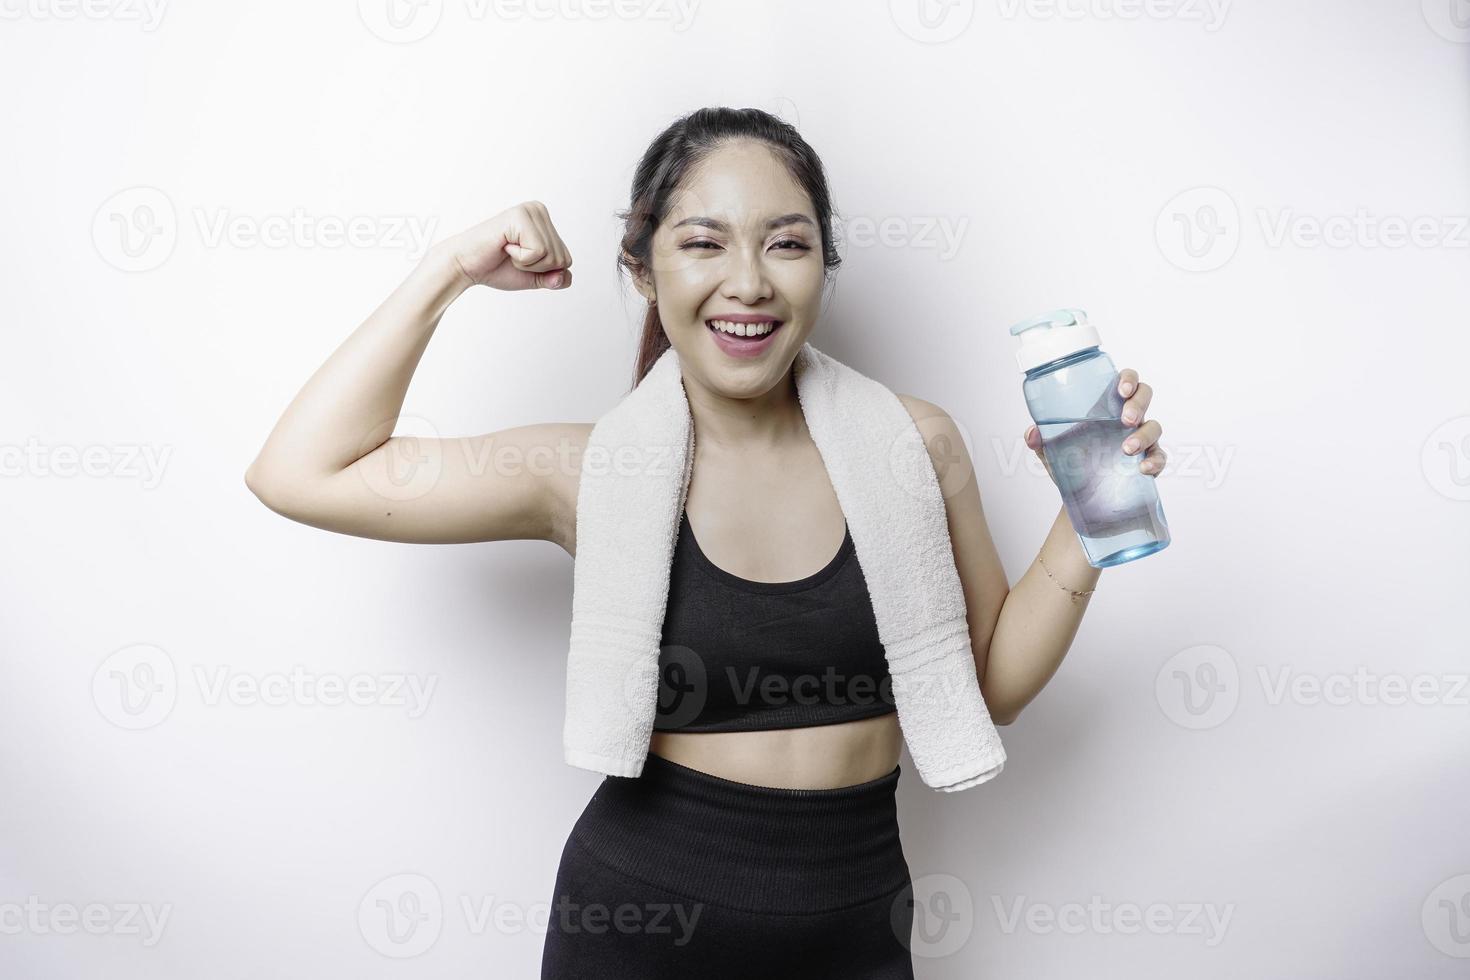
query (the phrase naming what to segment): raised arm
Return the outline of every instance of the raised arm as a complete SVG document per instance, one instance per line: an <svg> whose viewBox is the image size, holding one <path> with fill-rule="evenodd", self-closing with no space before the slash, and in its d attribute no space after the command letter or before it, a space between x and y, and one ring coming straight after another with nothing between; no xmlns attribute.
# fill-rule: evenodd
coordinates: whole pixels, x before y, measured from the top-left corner
<svg viewBox="0 0 1470 980"><path fill-rule="evenodd" d="M540 201L515 206L433 247L411 273L311 376L286 409L245 474L246 485L269 509L298 522L345 534L393 541L439 543L529 538L561 541L567 535L566 498L573 491L587 423L542 423L463 438L427 438L411 434L393 435L412 376L445 310L465 290L479 283L503 290L567 288L571 281L571 256Z"/></svg>

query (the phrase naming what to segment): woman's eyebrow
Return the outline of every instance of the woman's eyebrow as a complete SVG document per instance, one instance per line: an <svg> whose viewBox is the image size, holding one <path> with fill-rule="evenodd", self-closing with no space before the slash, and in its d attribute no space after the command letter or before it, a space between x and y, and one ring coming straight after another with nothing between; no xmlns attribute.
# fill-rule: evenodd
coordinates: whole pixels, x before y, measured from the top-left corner
<svg viewBox="0 0 1470 980"><path fill-rule="evenodd" d="M799 223L814 227L814 223L806 215L799 213L790 213L771 219L766 224L766 229L771 230L781 227ZM729 227L725 222L706 216L691 216L676 223L673 227L677 228L686 225L703 225L723 233L729 231Z"/></svg>

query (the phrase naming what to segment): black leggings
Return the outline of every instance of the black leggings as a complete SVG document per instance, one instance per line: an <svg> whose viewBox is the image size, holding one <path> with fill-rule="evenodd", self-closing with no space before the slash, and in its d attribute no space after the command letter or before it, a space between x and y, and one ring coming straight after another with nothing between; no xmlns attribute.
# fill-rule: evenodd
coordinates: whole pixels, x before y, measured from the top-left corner
<svg viewBox="0 0 1470 980"><path fill-rule="evenodd" d="M787 789L739 783L686 767L649 752L640 778L605 777L572 829L561 856L542 959L541 980L750 980L841 978L845 980L913 980L909 943L913 919L912 883L899 838L895 791L901 768L866 783L832 789Z"/></svg>

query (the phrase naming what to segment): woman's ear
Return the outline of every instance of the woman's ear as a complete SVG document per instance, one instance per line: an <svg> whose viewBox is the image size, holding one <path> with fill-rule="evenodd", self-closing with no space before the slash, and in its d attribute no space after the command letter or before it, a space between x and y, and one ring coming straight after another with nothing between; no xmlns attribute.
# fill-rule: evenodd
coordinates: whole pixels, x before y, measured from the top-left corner
<svg viewBox="0 0 1470 980"><path fill-rule="evenodd" d="M651 304L656 303L656 292L644 268L624 252L624 265L631 270L635 289Z"/></svg>

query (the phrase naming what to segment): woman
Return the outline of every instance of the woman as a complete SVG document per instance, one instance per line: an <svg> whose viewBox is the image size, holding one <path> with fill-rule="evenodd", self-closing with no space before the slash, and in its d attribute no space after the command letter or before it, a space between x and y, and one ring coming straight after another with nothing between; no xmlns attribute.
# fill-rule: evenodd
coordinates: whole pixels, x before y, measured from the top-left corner
<svg viewBox="0 0 1470 980"><path fill-rule="evenodd" d="M756 109L707 108L677 120L654 140L636 169L619 262L648 304L634 382L672 345L676 348L696 434L693 470L670 578L658 720L640 778L606 777L569 834L559 867L542 965L542 977L910 977L911 880L899 841L895 802L902 738L868 594L843 514L796 399L791 363L818 323L823 293L839 263L832 235L832 205L821 162L792 126ZM412 441L413 453L437 460L441 473L429 491L383 497L372 485L406 441L388 437L419 359L446 307L473 284L508 290L569 287L572 258L542 203L520 204L440 244L313 376L284 413L245 478L268 507L298 521L338 532L394 541L459 542L538 538L553 541L574 555L580 455L592 423L528 425L474 438ZM1070 645L1097 578L1062 508L1032 567L1010 588L986 525L966 448L951 417L928 401L899 395L932 449L966 603L978 678L993 720L1008 725L1051 678ZM1157 421L1141 422L1152 392L1127 368L1118 379L1143 471L1157 474L1164 464ZM509 448L529 465L509 468L482 463ZM1023 438L1041 455L1035 426Z"/></svg>

